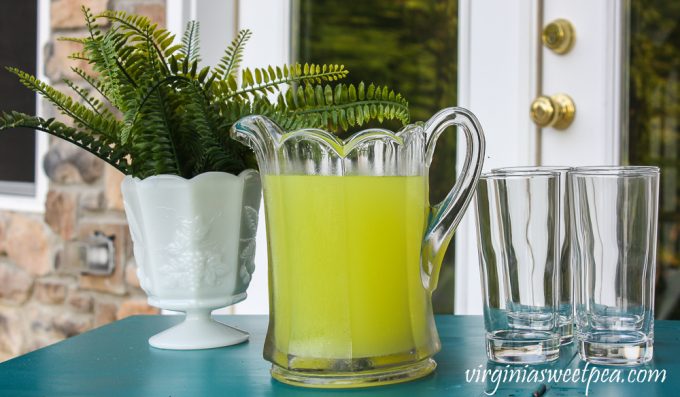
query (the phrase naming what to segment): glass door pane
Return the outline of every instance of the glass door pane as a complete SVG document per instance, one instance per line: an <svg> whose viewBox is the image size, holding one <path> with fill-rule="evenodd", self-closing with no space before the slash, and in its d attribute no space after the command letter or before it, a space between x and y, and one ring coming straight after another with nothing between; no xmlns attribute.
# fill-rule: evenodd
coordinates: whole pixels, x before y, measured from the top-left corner
<svg viewBox="0 0 680 397"><path fill-rule="evenodd" d="M32 74L36 74L37 56L36 50L37 42L37 1L3 2L3 11L0 16L0 112L14 110L30 114L34 114L36 110L36 95L21 84L16 76L6 71L4 67L15 67ZM35 134L17 129L13 129L3 133L0 137L0 194L14 194L26 196L31 196L35 194L35 162L36 140Z"/></svg>
<svg viewBox="0 0 680 397"><path fill-rule="evenodd" d="M350 72L347 82L371 81L377 84L386 84L405 95L409 102L413 121L425 121L443 107L455 106L457 100L457 0L380 0L348 3L342 0L296 0L293 9L293 43L294 60L302 62L344 64ZM439 140L430 175L430 196L433 203L441 201L451 187L455 177L456 136L452 133L444 134ZM439 285L434 297L435 312L453 313L454 273L454 244L451 243L441 270Z"/></svg>
<svg viewBox="0 0 680 397"><path fill-rule="evenodd" d="M659 229L657 259L656 317L660 319L680 319L680 105L680 2L669 0L630 0L629 15L629 51L630 56L629 81L629 131L627 155L630 164L655 165L661 167L661 177L659 215Z"/></svg>

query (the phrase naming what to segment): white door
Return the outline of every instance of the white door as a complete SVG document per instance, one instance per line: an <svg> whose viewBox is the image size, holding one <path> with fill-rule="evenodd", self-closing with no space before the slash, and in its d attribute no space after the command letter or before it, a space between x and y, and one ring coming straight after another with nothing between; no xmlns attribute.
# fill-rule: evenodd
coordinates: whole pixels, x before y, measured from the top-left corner
<svg viewBox="0 0 680 397"><path fill-rule="evenodd" d="M487 156L484 169L517 165L608 165L621 163L625 134L624 125L626 47L624 23L626 14L625 1L609 0L529 0L460 0L461 22L466 21L467 25L461 32L461 48L466 50L460 57L460 105L469 108L479 116L487 137ZM459 314L480 314L482 310L481 288L473 209L470 209L457 233L455 311ZM540 95L551 96L555 94L566 94L574 100L576 110L575 117L569 128L560 130L550 127L540 128L530 118L531 103ZM542 42L542 30L557 19L567 20L573 27L575 39L568 53L558 54Z"/></svg>
<svg viewBox="0 0 680 397"><path fill-rule="evenodd" d="M589 1L583 0L562 1L558 0L544 0L542 22L543 27L558 19L569 21L573 26L575 38L572 48L565 54L558 54L545 46L541 46L542 66L541 90L543 95L566 93L573 99L577 110L573 123L566 129L543 128L540 133L540 159L543 164L586 165L600 165L621 164L621 140L625 133L622 129L623 104L625 100L624 82L625 60L624 1L614 0Z"/></svg>

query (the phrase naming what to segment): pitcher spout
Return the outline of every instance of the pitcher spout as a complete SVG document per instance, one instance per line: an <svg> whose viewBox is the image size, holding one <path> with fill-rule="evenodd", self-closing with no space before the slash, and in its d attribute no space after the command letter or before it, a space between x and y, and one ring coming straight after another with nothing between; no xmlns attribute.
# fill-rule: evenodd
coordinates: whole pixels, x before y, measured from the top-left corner
<svg viewBox="0 0 680 397"><path fill-rule="evenodd" d="M267 159L272 158L284 132L278 125L266 117L258 115L253 115L242 118L231 127L230 136L235 140L251 148L254 152L261 171L263 171L267 164Z"/></svg>

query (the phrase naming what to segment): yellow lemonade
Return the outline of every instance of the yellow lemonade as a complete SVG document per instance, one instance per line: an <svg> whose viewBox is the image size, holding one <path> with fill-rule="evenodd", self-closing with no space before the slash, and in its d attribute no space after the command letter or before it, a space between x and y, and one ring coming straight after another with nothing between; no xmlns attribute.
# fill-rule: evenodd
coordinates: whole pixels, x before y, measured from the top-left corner
<svg viewBox="0 0 680 397"><path fill-rule="evenodd" d="M296 361L303 368L306 362L313 368L318 368L319 360L369 360L373 364L388 365L392 362L416 361L435 354L439 346L434 325L429 294L421 282L420 253L427 212L427 180L421 176L344 176L266 175L264 181L269 246L271 302L272 313L265 357L283 367L293 368Z"/></svg>

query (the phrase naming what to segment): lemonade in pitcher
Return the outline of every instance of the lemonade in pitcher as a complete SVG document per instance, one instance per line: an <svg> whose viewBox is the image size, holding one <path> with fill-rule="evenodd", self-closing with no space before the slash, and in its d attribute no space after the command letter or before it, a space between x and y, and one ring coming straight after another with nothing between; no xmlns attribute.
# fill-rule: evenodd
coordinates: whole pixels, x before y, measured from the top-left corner
<svg viewBox="0 0 680 397"><path fill-rule="evenodd" d="M273 332L274 343L267 346L267 353L287 367L289 361L297 361L298 366L317 365L320 359L336 365L338 360L349 366L362 364L362 360L398 361L409 355L421 359L433 354L439 348L431 334L430 299L422 284L419 262L427 209L426 204L427 187L424 176L352 176L266 175L265 180L267 222L270 234L280 236L269 243L269 254L272 262L277 264L270 271L273 299L273 310L278 320Z"/></svg>
<svg viewBox="0 0 680 397"><path fill-rule="evenodd" d="M446 108L424 123L411 124L396 133L381 129L363 130L343 141L331 133L312 128L286 132L266 117L252 116L239 120L231 130L232 137L254 149L263 179L269 260L270 317L263 357L272 363L272 376L282 382L305 387L357 387L381 385L421 378L437 367L433 357L440 348L431 302L444 252L472 196L483 162L484 143L481 129L472 114L461 108ZM456 184L441 203L431 206L428 200L428 172L437 137L449 126L459 127L466 137L466 158Z"/></svg>

